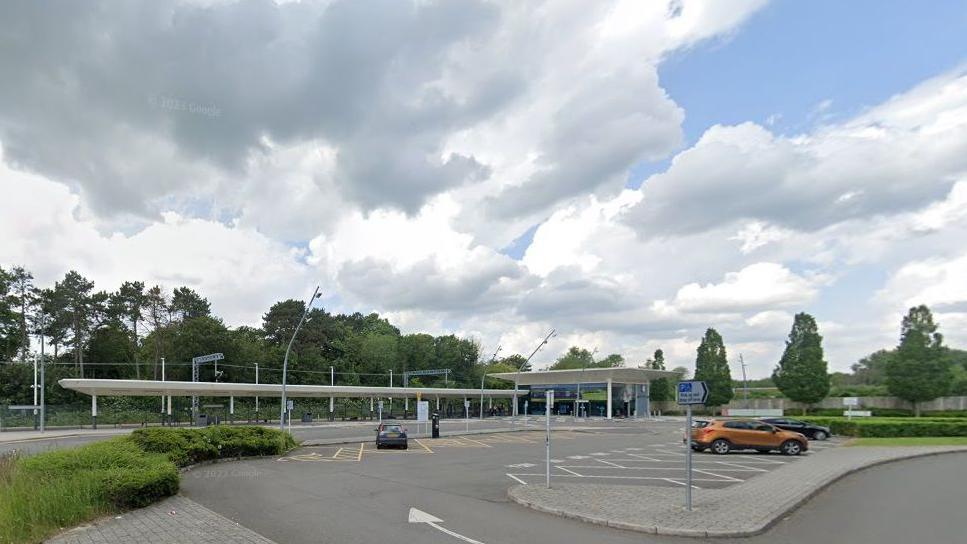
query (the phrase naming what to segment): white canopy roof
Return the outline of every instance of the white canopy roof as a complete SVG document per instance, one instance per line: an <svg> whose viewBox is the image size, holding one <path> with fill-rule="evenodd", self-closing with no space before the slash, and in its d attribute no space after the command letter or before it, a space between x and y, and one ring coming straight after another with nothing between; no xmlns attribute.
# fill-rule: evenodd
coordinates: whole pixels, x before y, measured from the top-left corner
<svg viewBox="0 0 967 544"><path fill-rule="evenodd" d="M237 396L241 397L250 396L281 397L281 384L225 383L139 380L85 379L63 379L58 381L62 387L89 395L108 396ZM286 393L287 397L346 397L359 398L370 397L415 398L418 392L426 398L445 397L457 398L472 397L511 398L514 390L500 389L469 389L447 388L404 387L333 386L314 385L286 385Z"/></svg>
<svg viewBox="0 0 967 544"><path fill-rule="evenodd" d="M517 383L521 385L555 385L585 383L602 383L607 382L609 378L615 383L623 383L644 384L659 378L677 379L679 375L671 371L636 368L617 367L615 368L592 368L582 369L537 371L514 373L516 372L488 374L489 376Z"/></svg>

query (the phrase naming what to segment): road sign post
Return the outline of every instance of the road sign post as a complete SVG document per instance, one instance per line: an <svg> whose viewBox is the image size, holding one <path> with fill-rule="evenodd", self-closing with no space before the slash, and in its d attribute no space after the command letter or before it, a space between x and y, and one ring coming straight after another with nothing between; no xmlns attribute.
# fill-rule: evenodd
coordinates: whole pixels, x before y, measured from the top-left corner
<svg viewBox="0 0 967 544"><path fill-rule="evenodd" d="M192 382L199 382L199 365L209 362L215 361L217 366L217 361L225 359L223 353L214 353L206 355L192 358ZM199 410L198 401L198 397L193 395L192 398L192 420L193 422L197 420Z"/></svg>
<svg viewBox="0 0 967 544"><path fill-rule="evenodd" d="M546 433L545 437L546 463L546 487L550 489L550 466L551 462L550 447L550 424L553 402L554 404L554 391L549 389L546 393L546 409L545 413L546 417Z"/></svg>
<svg viewBox="0 0 967 544"><path fill-rule="evenodd" d="M843 403L847 408L847 414L848 421L851 421L853 408L859 405L859 397L843 397Z"/></svg>
<svg viewBox="0 0 967 544"><path fill-rule="evenodd" d="M692 453L693 453L691 436L692 424L692 405L704 405L707 401L709 392L705 381L679 381L677 389L677 404L686 406L686 426L685 430L686 438L686 509L692 511Z"/></svg>

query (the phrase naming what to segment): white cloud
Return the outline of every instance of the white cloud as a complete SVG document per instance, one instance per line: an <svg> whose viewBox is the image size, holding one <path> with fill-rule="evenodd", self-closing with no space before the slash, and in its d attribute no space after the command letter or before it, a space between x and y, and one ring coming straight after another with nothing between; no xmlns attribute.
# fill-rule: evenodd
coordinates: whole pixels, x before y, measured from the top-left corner
<svg viewBox="0 0 967 544"><path fill-rule="evenodd" d="M194 288L211 301L213 311L232 324L259 325L262 313L276 300L298 295L310 281L300 251L270 239L252 229L205 220L186 218L170 211L162 220L130 235L119 233L101 235L93 221L79 218L80 199L61 184L0 166L0 232L4 232L0 250L0 262L25 265L42 285L51 285L72 268L94 281L97 289L114 290L124 281L138 280L172 289L184 285Z"/></svg>
<svg viewBox="0 0 967 544"><path fill-rule="evenodd" d="M760 308L793 307L808 303L817 294L817 285L823 278L808 278L795 274L783 266L775 263L757 263L748 266L737 272L728 272L721 283L701 285L697 283L690 283L678 290L673 303L676 307L688 312L717 312L744 311Z"/></svg>

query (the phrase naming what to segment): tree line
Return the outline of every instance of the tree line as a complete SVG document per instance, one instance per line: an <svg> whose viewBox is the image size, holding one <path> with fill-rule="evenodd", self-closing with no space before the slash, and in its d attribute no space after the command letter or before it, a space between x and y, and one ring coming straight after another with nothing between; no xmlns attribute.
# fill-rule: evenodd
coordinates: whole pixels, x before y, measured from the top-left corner
<svg viewBox="0 0 967 544"><path fill-rule="evenodd" d="M883 385L885 393L909 401L913 406L915 415L919 416L922 403L950 394L967 394L967 351L946 347L929 307L923 305L910 308L901 321L899 344L894 349L877 351L852 366L853 378L874 385ZM817 322L812 315L804 312L796 314L781 357L768 380L757 381L759 386L773 384L786 398L808 405L817 403L828 395L834 378L841 383L845 382L843 373L829 374ZM737 382L732 379L724 339L714 328L708 328L697 349L694 379L706 381L710 391L707 406L714 409L729 403L733 398ZM674 400L674 390L656 381L652 386L651 400ZM660 349L656 353L655 361L662 361ZM659 362L652 368L665 368Z"/></svg>
<svg viewBox="0 0 967 544"><path fill-rule="evenodd" d="M165 379L191 381L191 358L220 351L226 358L218 363L219 376L214 375L214 364L203 365L200 380L207 381L255 382L256 363L262 383L279 383L284 351L305 309L304 302L290 299L276 302L263 314L260 327L226 325L212 310L208 299L187 286L171 290L139 281L125 281L114 291L96 290L94 282L73 270L50 286L35 286L32 274L22 267L0 270L0 360L8 363L0 366L0 404L29 402L32 366L27 364L39 349L39 337L44 336L49 383L65 377L160 380L164 359ZM443 386L445 380L452 386L479 387L482 374L518 370L527 359L518 354L481 362L478 342L453 335L405 334L377 313L334 314L314 307L294 342L289 362L289 383L329 384L332 371L336 384L388 386L392 371L394 386L402 385L404 371L450 368L449 376L422 376L409 379L411 386ZM48 388L51 403L81 401L58 388ZM487 379L487 388L513 387L505 381Z"/></svg>

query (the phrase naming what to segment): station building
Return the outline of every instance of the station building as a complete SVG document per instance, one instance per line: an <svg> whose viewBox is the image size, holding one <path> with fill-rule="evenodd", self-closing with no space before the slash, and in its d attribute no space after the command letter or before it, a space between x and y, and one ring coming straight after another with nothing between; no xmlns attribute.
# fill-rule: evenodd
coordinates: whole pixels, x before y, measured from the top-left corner
<svg viewBox="0 0 967 544"><path fill-rule="evenodd" d="M650 412L649 389L651 382L660 378L677 379L678 375L673 371L618 367L614 368L592 368L568 370L555 370L488 374L488 376L513 382L518 393L514 398L516 413L541 415L545 413L545 393L549 390L554 390L554 401L553 414L612 418L619 417L647 416Z"/></svg>

